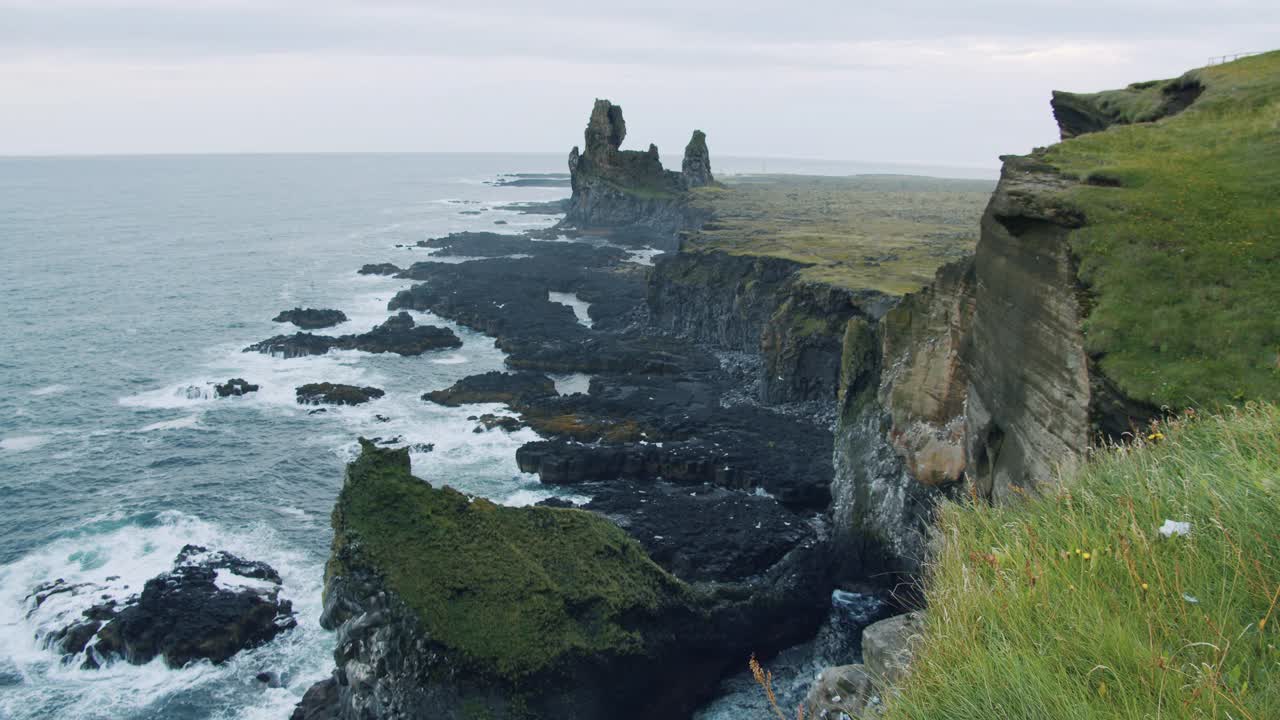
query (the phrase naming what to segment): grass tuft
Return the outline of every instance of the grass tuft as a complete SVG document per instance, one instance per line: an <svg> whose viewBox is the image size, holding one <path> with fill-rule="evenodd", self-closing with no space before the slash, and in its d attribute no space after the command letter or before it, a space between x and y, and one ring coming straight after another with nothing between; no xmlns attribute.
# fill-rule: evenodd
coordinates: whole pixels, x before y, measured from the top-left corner
<svg viewBox="0 0 1280 720"><path fill-rule="evenodd" d="M1132 446L1103 449L1072 479L1022 503L1003 507L951 503L940 510L942 544L927 585L928 630L901 695L890 703L885 720L970 720L1054 718L1060 720L1223 718L1261 720L1280 717L1280 637L1276 629L1280 573L1280 408L1251 404L1242 409L1200 419L1187 415L1154 428ZM1190 535L1164 537L1159 530L1166 520L1190 523Z"/></svg>

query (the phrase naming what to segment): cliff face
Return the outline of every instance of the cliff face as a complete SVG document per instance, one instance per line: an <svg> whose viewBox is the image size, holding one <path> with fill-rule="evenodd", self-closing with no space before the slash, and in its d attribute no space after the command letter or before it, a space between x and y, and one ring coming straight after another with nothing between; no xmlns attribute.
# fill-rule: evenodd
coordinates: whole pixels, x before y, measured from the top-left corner
<svg viewBox="0 0 1280 720"><path fill-rule="evenodd" d="M595 103L584 137L584 148L573 147L568 160L572 190L564 225L579 229L645 229L670 236L670 249L674 247L674 232L697 223L697 213L688 206L686 194L689 189L713 182L705 134L696 130L685 153L682 173L665 170L660 160L657 146L650 144L647 151L620 150L621 145L626 136L626 126L621 107L599 98Z"/></svg>

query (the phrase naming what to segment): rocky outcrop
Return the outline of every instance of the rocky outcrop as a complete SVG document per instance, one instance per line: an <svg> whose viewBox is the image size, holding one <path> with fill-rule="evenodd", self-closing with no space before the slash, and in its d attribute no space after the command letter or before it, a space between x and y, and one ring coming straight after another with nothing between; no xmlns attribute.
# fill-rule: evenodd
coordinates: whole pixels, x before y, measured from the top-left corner
<svg viewBox="0 0 1280 720"><path fill-rule="evenodd" d="M365 264L358 270L358 274L365 275L383 275L392 276L397 275L402 272L401 268L391 263L379 263L377 264Z"/></svg>
<svg viewBox="0 0 1280 720"><path fill-rule="evenodd" d="M366 333L333 337L306 333L275 336L245 348L243 352L257 352L280 356L287 359L312 355L322 355L333 349L351 349L374 353L392 353L408 356L414 356L436 350L462 347L462 342L450 328L431 326L417 326L408 312L401 312Z"/></svg>
<svg viewBox="0 0 1280 720"><path fill-rule="evenodd" d="M1205 89L1193 72L1176 79L1136 83L1123 89L1090 94L1084 94L1056 91L1052 92L1051 107L1063 140L1089 133L1102 131L1114 125L1151 122L1175 115L1190 106Z"/></svg>
<svg viewBox="0 0 1280 720"><path fill-rule="evenodd" d="M691 142L692 158L686 150L687 174L664 170L657 149L652 143L646 151L621 150L620 146L627 134L621 107L597 98L584 137L584 145L581 151L575 146L568 157L572 192L563 226L581 229L645 228L654 232L646 241L674 246L674 232L697 223L697 213L688 206L686 194L691 182L702 185L711 180L710 163L704 135L699 132L693 137L701 143Z"/></svg>
<svg viewBox="0 0 1280 720"><path fill-rule="evenodd" d="M681 175L687 188L694 188L710 185L715 182L712 173L709 152L704 131L694 130L684 152Z"/></svg>
<svg viewBox="0 0 1280 720"><path fill-rule="evenodd" d="M460 380L448 388L429 392L423 395L421 399L452 407L470 403L503 403L517 407L538 399L557 396L554 380L543 374L531 372L507 373L492 371L484 374L469 376Z"/></svg>
<svg viewBox="0 0 1280 720"><path fill-rule="evenodd" d="M259 385L249 383L242 378L232 378L224 383L214 384L214 392L215 396L220 398L240 396L260 390Z"/></svg>
<svg viewBox="0 0 1280 720"><path fill-rule="evenodd" d="M720 564L691 563L691 572L715 577L685 581L656 565L638 543L610 522L588 511L545 507L507 508L411 477L406 451L380 449L365 441L360 458L350 466L333 515L335 545L327 568L322 625L336 631L335 674L309 691L294 716L301 718L685 718L728 668L739 664L751 646L775 647L814 621L800 610L813 594L814 576L821 564L814 548L781 547L781 561L767 544L749 549L759 558L757 578L747 585L732 555L704 541L704 552L721 552ZM802 538L812 531L778 525ZM656 521L676 522L669 513L656 512ZM620 517L635 514L617 506ZM653 534L639 524L637 534ZM692 546L698 534L686 532Z"/></svg>
<svg viewBox="0 0 1280 720"><path fill-rule="evenodd" d="M339 324L349 320L343 311L331 309L295 308L290 310L282 311L272 321L281 323L289 322L305 330L321 329Z"/></svg>
<svg viewBox="0 0 1280 720"><path fill-rule="evenodd" d="M261 645L296 625L290 601L280 598L281 577L270 565L190 544L181 549L171 570L147 581L141 593L122 602L110 598L89 608L64 627L44 637L44 641L70 661L83 656L82 668L92 669L121 658L133 664L145 664L160 656L169 667L178 668L202 659L221 664L241 650ZM37 588L30 597L36 609L55 594L97 592L103 589L85 585L71 585L59 580Z"/></svg>
<svg viewBox="0 0 1280 720"><path fill-rule="evenodd" d="M362 387L350 385L324 382L325 383L312 383L301 386L296 389L296 399L299 404L310 405L359 405L384 396L385 392L377 387Z"/></svg>

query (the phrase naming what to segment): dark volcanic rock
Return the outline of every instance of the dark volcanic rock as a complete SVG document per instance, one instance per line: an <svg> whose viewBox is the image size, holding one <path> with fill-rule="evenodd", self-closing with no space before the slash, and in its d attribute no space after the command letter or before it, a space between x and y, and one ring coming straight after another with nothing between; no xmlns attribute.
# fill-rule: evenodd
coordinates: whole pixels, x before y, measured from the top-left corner
<svg viewBox="0 0 1280 720"><path fill-rule="evenodd" d="M415 322L407 312L401 312L366 333L354 336L343 336L341 346L373 353L394 353L407 356L417 355L433 350L462 347L462 342L451 329L432 326L415 326Z"/></svg>
<svg viewBox="0 0 1280 720"><path fill-rule="evenodd" d="M459 232L442 237L418 241L418 247L439 249L439 255L450 256L481 257L494 257L524 253L530 251L535 241L524 236L484 232Z"/></svg>
<svg viewBox="0 0 1280 720"><path fill-rule="evenodd" d="M324 354L336 346L337 338L309 333L296 333L292 335L278 335L245 348L243 352L259 352L272 355L277 355L287 359Z"/></svg>
<svg viewBox="0 0 1280 720"><path fill-rule="evenodd" d="M391 263L381 263L377 264L364 264L357 273L367 275L397 275L401 273L402 269Z"/></svg>
<svg viewBox="0 0 1280 720"><path fill-rule="evenodd" d="M345 322L348 318L342 311L333 309L296 308L279 313L272 321L276 322L291 322L296 326L305 330L311 330L329 327Z"/></svg>
<svg viewBox="0 0 1280 720"><path fill-rule="evenodd" d="M316 405L321 404L346 405L358 405L384 396L386 392L375 387L363 387L341 384L334 384L325 382L306 384L296 389L297 403L302 404Z"/></svg>
<svg viewBox="0 0 1280 720"><path fill-rule="evenodd" d="M277 572L265 563L250 561L222 551L209 552L206 548L188 545L179 553L172 570L147 581L141 593L120 604L112 598L91 607L65 627L44 637L47 645L63 653L68 661L86 652L82 667L92 669L119 657L133 664L144 664L161 655L168 666L178 668L203 658L219 664L241 650L261 645L296 625L290 601L279 598L281 580ZM36 594L36 607L53 592L79 591L59 580Z"/></svg>
<svg viewBox="0 0 1280 720"><path fill-rule="evenodd" d="M255 392L259 390L259 385L249 383L245 380L241 378L233 378L224 383L215 385L214 388L215 395L220 398L235 396L241 396L251 392Z"/></svg>
<svg viewBox="0 0 1280 720"><path fill-rule="evenodd" d="M498 428L508 432L513 432L518 430L525 426L524 422L520 418L508 416L503 416L487 413L476 418L480 424L472 431L478 433Z"/></svg>
<svg viewBox="0 0 1280 720"><path fill-rule="evenodd" d="M448 388L423 394L422 399L448 406L457 406L470 403L504 403L514 406L539 398L556 396L555 383L547 375L531 372L507 373L492 371L484 374L469 376L460 380Z"/></svg>
<svg viewBox="0 0 1280 720"><path fill-rule="evenodd" d="M258 352L290 358L324 354L333 349L352 349L374 353L394 353L408 356L419 355L427 351L461 347L462 342L451 329L432 326L417 326L409 313L401 312L366 333L334 337L317 335L309 333L297 333L291 336L282 335L273 337L245 348L244 352Z"/></svg>

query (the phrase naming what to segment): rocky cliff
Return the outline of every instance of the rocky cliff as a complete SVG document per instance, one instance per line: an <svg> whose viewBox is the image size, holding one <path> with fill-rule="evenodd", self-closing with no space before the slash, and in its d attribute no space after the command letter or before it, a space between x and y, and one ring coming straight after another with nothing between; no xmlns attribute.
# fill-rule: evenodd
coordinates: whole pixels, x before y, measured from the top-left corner
<svg viewBox="0 0 1280 720"><path fill-rule="evenodd" d="M656 145L650 144L647 151L621 150L621 145L626 136L626 126L621 107L597 98L584 135L584 148L573 147L568 159L572 192L563 226L581 230L613 230L624 229L650 231L667 237L666 249L674 248L674 233L683 228L697 224L699 213L688 204L687 193L689 189L714 183L705 134L696 130L686 149L681 172L664 170Z"/></svg>

